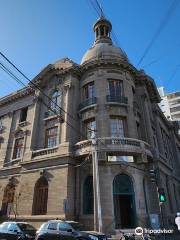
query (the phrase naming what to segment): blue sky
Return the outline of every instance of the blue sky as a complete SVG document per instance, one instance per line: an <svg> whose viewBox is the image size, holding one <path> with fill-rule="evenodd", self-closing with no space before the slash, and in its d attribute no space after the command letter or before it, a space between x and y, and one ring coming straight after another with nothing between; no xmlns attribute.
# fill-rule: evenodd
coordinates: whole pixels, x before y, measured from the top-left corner
<svg viewBox="0 0 180 240"><path fill-rule="evenodd" d="M92 24L97 20L97 15L90 4L90 0L0 0L0 27L1 31L0 42L0 51L9 57L28 77L33 78L47 65L56 61L64 57L68 57L79 64L82 57L86 50L93 44L94 38L94 34L92 30ZM167 11L173 0L98 0L102 5L107 18L112 22L113 29L117 36L121 46L127 54L131 63L136 66L144 51L158 27L163 17ZM155 60L156 62L144 68L147 74L153 77L158 86L165 86L166 91L169 92L180 90L180 29L179 25L180 21L180 2L168 22L139 67L139 69ZM3 96L21 87L16 83L0 69L0 96ZM6 64L4 60L0 57L0 62Z"/></svg>

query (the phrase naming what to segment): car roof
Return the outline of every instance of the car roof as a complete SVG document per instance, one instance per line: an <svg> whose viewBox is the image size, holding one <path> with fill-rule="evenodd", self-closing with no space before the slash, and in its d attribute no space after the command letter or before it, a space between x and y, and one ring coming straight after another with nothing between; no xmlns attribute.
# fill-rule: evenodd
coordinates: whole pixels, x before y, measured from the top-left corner
<svg viewBox="0 0 180 240"><path fill-rule="evenodd" d="M8 222L4 222L1 224L6 223L13 223L20 224L18 223L23 224L30 224L26 222L22 222L10 221L6 221Z"/></svg>
<svg viewBox="0 0 180 240"><path fill-rule="evenodd" d="M65 222L69 223L77 223L78 224L80 222L74 221L70 221L72 220L68 221Z"/></svg>
<svg viewBox="0 0 180 240"><path fill-rule="evenodd" d="M47 222L67 222L64 220L59 220L61 219L57 220L50 220Z"/></svg>

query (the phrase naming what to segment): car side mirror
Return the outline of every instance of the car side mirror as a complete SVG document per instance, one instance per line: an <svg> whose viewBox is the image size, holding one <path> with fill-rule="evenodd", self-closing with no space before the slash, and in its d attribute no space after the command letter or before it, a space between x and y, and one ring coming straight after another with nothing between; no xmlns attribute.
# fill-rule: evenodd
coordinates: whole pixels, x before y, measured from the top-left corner
<svg viewBox="0 0 180 240"><path fill-rule="evenodd" d="M72 229L67 229L67 232L72 232Z"/></svg>

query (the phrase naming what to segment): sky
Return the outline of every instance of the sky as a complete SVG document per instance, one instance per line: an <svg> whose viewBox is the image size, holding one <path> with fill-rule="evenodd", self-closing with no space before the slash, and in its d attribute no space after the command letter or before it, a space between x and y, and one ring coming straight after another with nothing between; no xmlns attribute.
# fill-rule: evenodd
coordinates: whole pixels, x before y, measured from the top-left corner
<svg viewBox="0 0 180 240"><path fill-rule="evenodd" d="M0 0L0 51L3 53L31 79L32 79L47 65L65 57L67 57L79 64L83 56L88 48L92 47L94 40L94 34L92 29L93 23L98 19L97 14L89 2L96 0ZM130 62L139 69L142 69L155 80L157 86L164 86L167 93L180 90L180 1L173 13L167 18L167 22L140 65L138 63L144 52L158 28L170 6L174 0L99 0L107 19L111 21L115 33L118 39L118 44L127 54ZM4 72L0 68L0 97L10 93L22 87ZM0 62L10 69L11 68L4 59L0 56ZM21 77L25 84L27 81ZM19 78L20 76L16 73Z"/></svg>

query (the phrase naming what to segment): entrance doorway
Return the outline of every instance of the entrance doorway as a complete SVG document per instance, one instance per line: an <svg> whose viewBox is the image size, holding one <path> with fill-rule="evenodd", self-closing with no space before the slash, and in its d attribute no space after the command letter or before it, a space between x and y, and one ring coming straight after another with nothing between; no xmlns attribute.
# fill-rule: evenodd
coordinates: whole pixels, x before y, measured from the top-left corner
<svg viewBox="0 0 180 240"><path fill-rule="evenodd" d="M135 204L134 193L133 184L131 179L128 175L122 174L118 174L115 178L113 182L113 191L114 207L115 225L116 229L121 228L133 228L135 227L136 217Z"/></svg>

